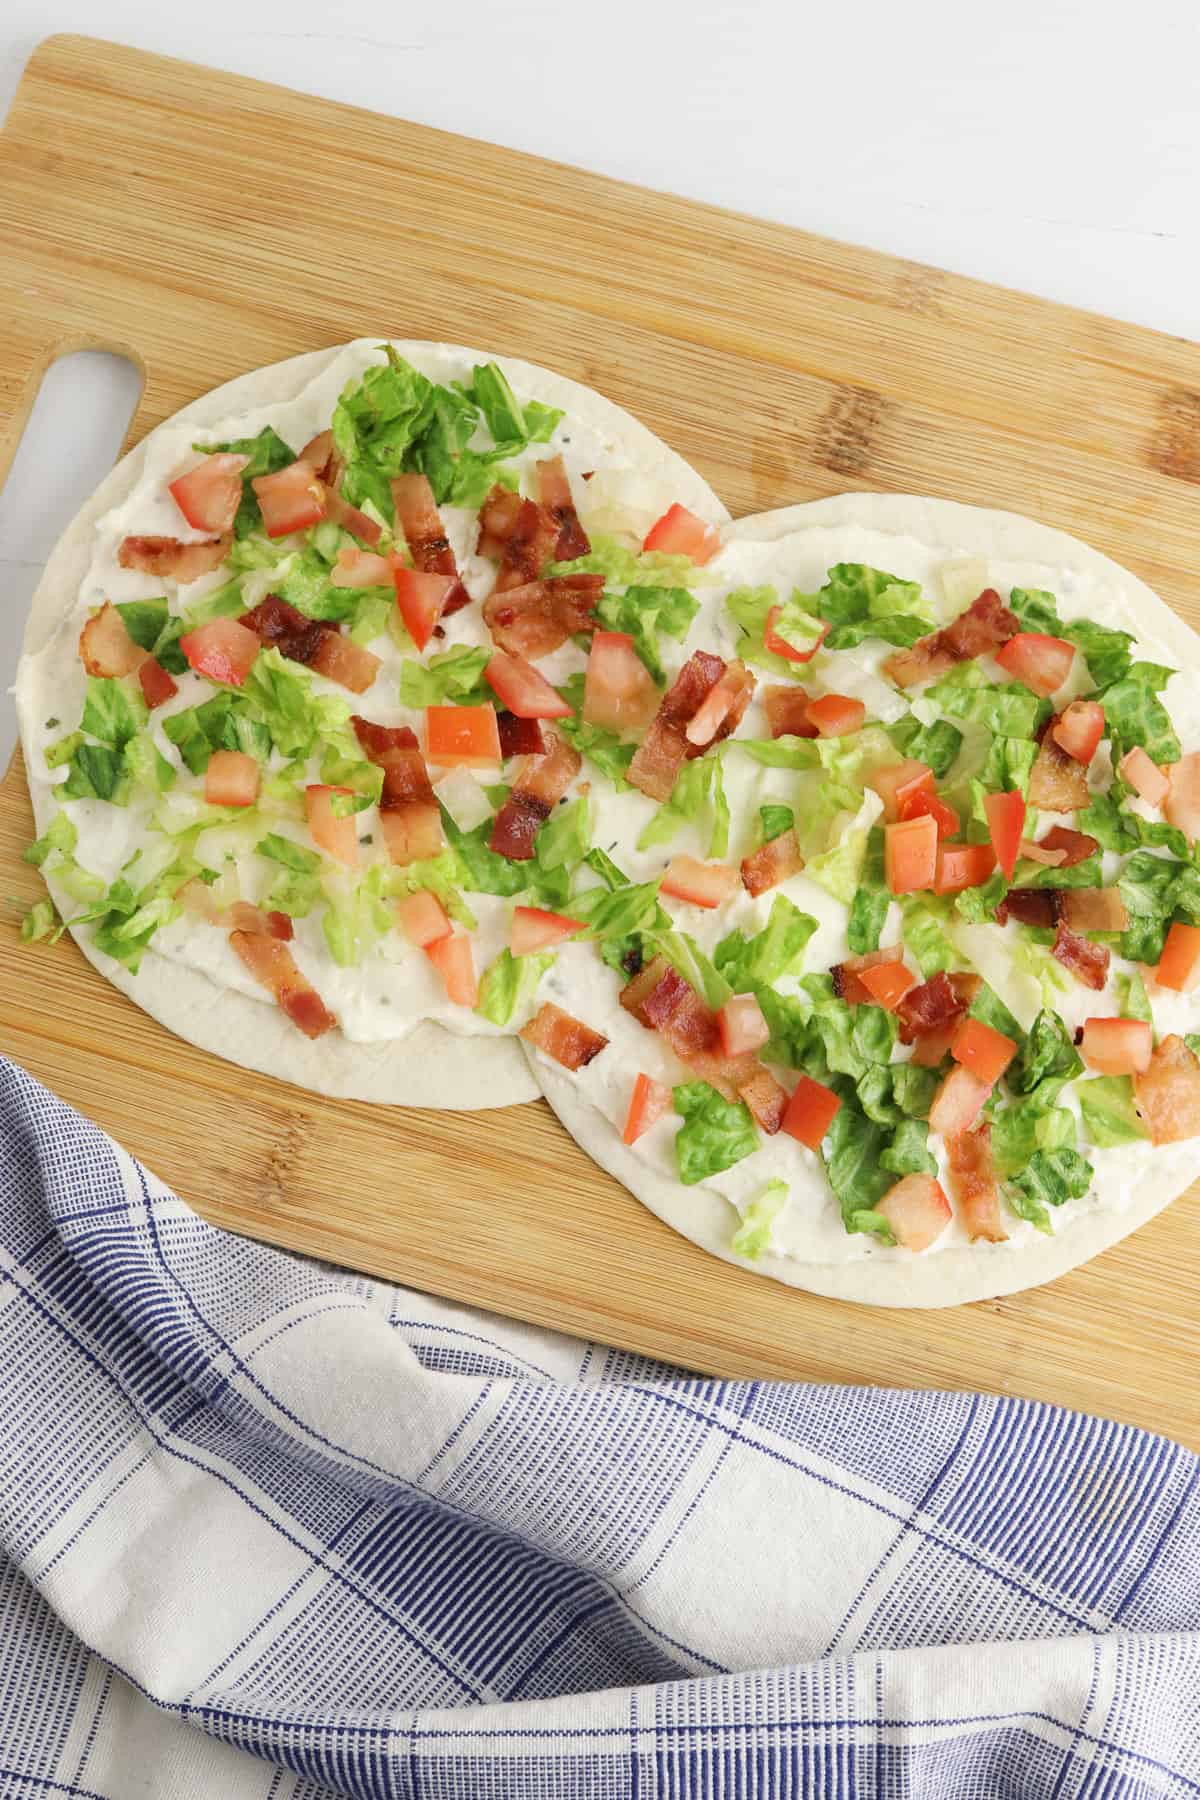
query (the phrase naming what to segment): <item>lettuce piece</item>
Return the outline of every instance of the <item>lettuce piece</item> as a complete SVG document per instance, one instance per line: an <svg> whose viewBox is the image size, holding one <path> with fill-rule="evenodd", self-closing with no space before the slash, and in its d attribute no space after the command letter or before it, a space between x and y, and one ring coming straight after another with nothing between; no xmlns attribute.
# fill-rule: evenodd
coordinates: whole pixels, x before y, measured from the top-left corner
<svg viewBox="0 0 1200 1800"><path fill-rule="evenodd" d="M295 453L269 425L254 437L217 444L194 444L192 449L208 454L224 451L247 456L250 460L242 472L243 493L234 522L235 537L240 540L261 529L262 515L251 483L254 478L277 472L295 461Z"/></svg>
<svg viewBox="0 0 1200 1800"><path fill-rule="evenodd" d="M535 841L535 859L540 869L548 874L560 868L573 873L583 860L590 846L593 823L591 802L589 795L581 795L565 806L558 806L538 831Z"/></svg>
<svg viewBox="0 0 1200 1800"><path fill-rule="evenodd" d="M20 942L31 943L49 939L56 941L63 928L53 905L48 899L42 899L31 904L22 918L19 932Z"/></svg>
<svg viewBox="0 0 1200 1800"><path fill-rule="evenodd" d="M858 955L877 951L892 899L884 878L884 835L881 827L873 826L868 833L859 884L851 901L848 928L848 943L851 953Z"/></svg>
<svg viewBox="0 0 1200 1800"><path fill-rule="evenodd" d="M841 1103L827 1133L821 1152L827 1175L841 1211L844 1226L849 1233L872 1233L888 1246L895 1243L894 1235L886 1220L874 1208L895 1180L892 1172L883 1166L882 1156L889 1147L889 1131L869 1119L859 1104L853 1088L847 1080L835 1083Z"/></svg>
<svg viewBox="0 0 1200 1800"><path fill-rule="evenodd" d="M491 654L490 648L461 645L430 658L427 664L407 657L402 661L400 679L400 700L403 705L416 709L442 704L478 705L495 698L483 684L482 677Z"/></svg>
<svg viewBox="0 0 1200 1800"><path fill-rule="evenodd" d="M773 841L790 829L794 828L794 813L791 807L781 804L767 804L759 807L759 838L763 845Z"/></svg>
<svg viewBox="0 0 1200 1800"><path fill-rule="evenodd" d="M171 715L163 721L163 732L175 746L189 770L196 775L204 774L213 751L220 749L246 752L264 763L271 750L271 738L267 727L256 718L241 695L223 689L202 704Z"/></svg>
<svg viewBox="0 0 1200 1800"><path fill-rule="evenodd" d="M989 682L976 660L959 665L927 689L925 698L951 717L984 725L995 734L1008 737L1033 739L1051 712L1050 704L1019 682L998 684Z"/></svg>
<svg viewBox="0 0 1200 1800"><path fill-rule="evenodd" d="M1008 1194L1009 1205L1019 1216L1028 1220L1044 1233L1052 1231L1047 1206L1060 1206L1070 1199L1083 1197L1090 1188L1094 1175L1091 1165L1072 1147L1036 1151L1025 1169L1015 1176Z"/></svg>
<svg viewBox="0 0 1200 1800"><path fill-rule="evenodd" d="M1055 636L1062 636L1062 629L1058 613L1056 596L1045 590L1013 588L1008 601L1009 608L1015 613L1024 632L1039 633Z"/></svg>
<svg viewBox="0 0 1200 1800"><path fill-rule="evenodd" d="M731 1241L732 1252L747 1261L757 1261L770 1246L773 1224L786 1204L789 1192L786 1182L776 1179L769 1182L760 1196L747 1207Z"/></svg>
<svg viewBox="0 0 1200 1800"><path fill-rule="evenodd" d="M529 865L514 862L490 850L488 846L494 823L487 820L469 832L461 831L445 808L441 808L442 820L447 840L456 853L462 868L461 885L469 891L488 893L509 898L523 891L529 883Z"/></svg>
<svg viewBox="0 0 1200 1800"><path fill-rule="evenodd" d="M1149 998L1141 972L1136 970L1131 974L1117 974L1115 982L1118 1010L1120 1016L1153 1024L1153 1016Z"/></svg>
<svg viewBox="0 0 1200 1800"><path fill-rule="evenodd" d="M45 748L44 755L47 766L52 769L69 764L79 749L86 741L84 733L78 729Z"/></svg>
<svg viewBox="0 0 1200 1800"><path fill-rule="evenodd" d="M522 403L517 400L506 377L496 363L474 367L467 395L482 413L495 444L503 448L506 454L514 454L531 442L547 442L563 415L561 410L548 407L536 401Z"/></svg>
<svg viewBox="0 0 1200 1800"><path fill-rule="evenodd" d="M1148 1133L1135 1109L1132 1079L1127 1076L1106 1076L1076 1082L1075 1092L1079 1102L1084 1126L1093 1142L1101 1149L1145 1139Z"/></svg>
<svg viewBox="0 0 1200 1800"><path fill-rule="evenodd" d="M264 904L268 909L282 912L293 918L307 918L321 896L320 877L316 871L299 871L285 866L282 872L268 891Z"/></svg>
<svg viewBox="0 0 1200 1800"><path fill-rule="evenodd" d="M613 890L603 886L593 887L573 896L570 901L571 915L585 925L587 938L599 942L612 939L625 939L634 933L647 933L656 930L660 916L658 901L658 881L637 885L626 883Z"/></svg>
<svg viewBox="0 0 1200 1800"><path fill-rule="evenodd" d="M720 757L709 756L695 758L684 763L678 775L670 798L645 825L638 839L637 848L643 850L669 842L685 822L699 823L707 816L712 816L707 855L716 858L724 856L728 850L730 816L724 788Z"/></svg>
<svg viewBox="0 0 1200 1800"><path fill-rule="evenodd" d="M127 769L123 752L107 745L83 743L77 749L69 766L68 778L57 791L63 798L96 798L121 806L128 805L133 780Z"/></svg>
<svg viewBox="0 0 1200 1800"><path fill-rule="evenodd" d="M938 1174L938 1164L927 1148L928 1126L919 1119L902 1119L896 1128L890 1144L880 1153L880 1166L895 1178L914 1173Z"/></svg>
<svg viewBox="0 0 1200 1800"><path fill-rule="evenodd" d="M996 869L984 884L966 889L954 896L954 909L959 916L970 923L987 923L994 919L997 908L1007 893L1009 885L1000 869Z"/></svg>
<svg viewBox="0 0 1200 1800"><path fill-rule="evenodd" d="M542 977L555 960L555 952L537 953L515 957L506 947L484 973L480 986L480 996L476 1009L480 1015L498 1026L508 1025L516 1015L523 1014L530 1006Z"/></svg>
<svg viewBox="0 0 1200 1800"><path fill-rule="evenodd" d="M371 501L388 524L394 520L394 505L389 481L402 472L418 437L427 429L432 417L434 384L400 357L390 344L383 346L387 362L367 369L360 380L348 383L334 409L332 423L335 446L346 462L342 493L356 507Z"/></svg>
<svg viewBox="0 0 1200 1800"><path fill-rule="evenodd" d="M992 735L979 778L986 789L992 791L1018 791L1027 796L1030 778L1038 750L1037 744L1029 739Z"/></svg>
<svg viewBox="0 0 1200 1800"><path fill-rule="evenodd" d="M125 767L135 787L153 792L165 792L173 787L177 778L175 768L159 751L148 731L142 730L126 744L123 752Z"/></svg>
<svg viewBox="0 0 1200 1800"><path fill-rule="evenodd" d="M36 867L42 867L53 853L65 857L72 856L77 846L78 837L77 828L66 812L59 810L54 816L44 833L26 848L21 860Z"/></svg>
<svg viewBox="0 0 1200 1800"><path fill-rule="evenodd" d="M1006 1179L1024 1169L1036 1152L1075 1144L1076 1122L1073 1112L1056 1105L1064 1083L1062 1078L1054 1077L1045 1080L1024 1098L995 1111L991 1119L993 1152L998 1173Z"/></svg>
<svg viewBox="0 0 1200 1800"><path fill-rule="evenodd" d="M1103 690L1124 679L1131 668L1131 649L1135 639L1132 634L1084 620L1077 620L1066 625L1061 632L1082 654L1097 691Z"/></svg>
<svg viewBox="0 0 1200 1800"><path fill-rule="evenodd" d="M945 902L926 897L908 896L901 900L903 919L902 934L905 944L911 951L923 978L927 979L939 971L949 971L961 967L966 959L956 948L943 928L951 913Z"/></svg>
<svg viewBox="0 0 1200 1800"><path fill-rule="evenodd" d="M1054 867L1021 863L1022 874L1019 885L1053 889L1092 888L1104 885L1103 868L1100 852L1095 852L1090 856L1068 867Z"/></svg>
<svg viewBox="0 0 1200 1800"><path fill-rule="evenodd" d="M320 855L279 834L269 833L255 845L259 854L289 870L303 874L315 874L321 867Z"/></svg>
<svg viewBox="0 0 1200 1800"><path fill-rule="evenodd" d="M635 753L636 745L623 743L617 734L585 721L582 716L585 676L579 672L570 677L563 687L557 690L574 710L573 716L555 720L555 727L581 754L587 757L621 790L627 787L625 776Z"/></svg>
<svg viewBox="0 0 1200 1800"><path fill-rule="evenodd" d="M732 1166L758 1149L759 1141L751 1114L743 1102L728 1102L706 1082L695 1081L678 1085L673 1091L675 1109L685 1120L675 1139L676 1168L681 1183L691 1185Z"/></svg>
<svg viewBox="0 0 1200 1800"><path fill-rule="evenodd" d="M621 593L606 591L596 606L596 617L608 630L631 634L638 654L657 683L665 687L667 677L658 648L659 635L664 634L676 641L683 641L700 604L685 587L634 584Z"/></svg>
<svg viewBox="0 0 1200 1800"><path fill-rule="evenodd" d="M311 677L296 664L285 659L276 647L261 651L246 677L241 692L243 699L253 706L276 748L287 758L305 754L312 748L317 732L318 715L311 689ZM347 718L350 710L337 700L334 706L341 706Z"/></svg>
<svg viewBox="0 0 1200 1800"><path fill-rule="evenodd" d="M1140 745L1157 764L1177 761L1183 752L1168 713L1158 696L1175 671L1164 666L1139 662L1131 664L1125 676L1105 690L1102 699L1108 734L1113 741L1114 762L1131 746Z"/></svg>
<svg viewBox="0 0 1200 1800"><path fill-rule="evenodd" d="M1119 874L1117 883L1131 921L1120 940L1121 954L1129 959L1153 964L1158 961L1173 913L1178 909L1193 915L1196 902L1196 875L1192 865L1156 855L1150 850L1139 850L1129 857Z"/></svg>
<svg viewBox="0 0 1200 1800"><path fill-rule="evenodd" d="M375 864L356 885L350 885L340 873L331 874L324 884L324 894L328 903L322 917L322 929L326 944L335 962L342 967L358 966L377 942L395 927L394 900L396 891L416 891L416 872L429 865L410 865L402 870ZM402 888L396 881L399 875L406 878Z"/></svg>
<svg viewBox="0 0 1200 1800"><path fill-rule="evenodd" d="M1027 929L1013 947L1013 961L1015 966L1039 984L1043 1006L1052 1007L1056 995L1071 991L1072 979L1048 949L1032 939L1031 932Z"/></svg>
<svg viewBox="0 0 1200 1800"><path fill-rule="evenodd" d="M860 883L867 853L868 831L860 828L848 830L834 846L808 859L804 873L847 907L851 906Z"/></svg>
<svg viewBox="0 0 1200 1800"><path fill-rule="evenodd" d="M688 588L701 578L701 571L687 556L633 551L612 537L597 534L592 537L590 553L568 562L552 562L545 572L549 575L589 572L604 574L607 587L638 588Z"/></svg>
<svg viewBox="0 0 1200 1800"><path fill-rule="evenodd" d="M164 661L159 649L169 622L169 604L165 595L141 601L117 603L117 609L129 635L139 647L156 655L159 661ZM187 666L182 653L178 653L178 665ZM168 672L179 672L178 667Z"/></svg>
<svg viewBox="0 0 1200 1800"><path fill-rule="evenodd" d="M1051 1077L1062 1081L1072 1079L1082 1072L1084 1064L1075 1048L1072 1038L1060 1016L1053 1010L1043 1009L1037 1016L1027 1035L1018 1038L1018 1054L1009 1066L1006 1077L1008 1084L1016 1094L1030 1095Z"/></svg>
<svg viewBox="0 0 1200 1800"><path fill-rule="evenodd" d="M717 1011L731 995L732 989L689 933L669 930L656 930L646 939L652 952L662 954L702 997L712 1010Z"/></svg>
<svg viewBox="0 0 1200 1800"><path fill-rule="evenodd" d="M893 1099L903 1115L912 1119L927 1120L939 1082L937 1070L920 1066L910 1061L890 1065Z"/></svg>
<svg viewBox="0 0 1200 1800"><path fill-rule="evenodd" d="M784 895L775 895L766 925L754 937L747 939L742 932L734 930L723 939L714 952L714 964L735 992L752 991L762 985L773 984L786 974L797 973L802 965L805 947L818 928L817 920L800 910Z"/></svg>
<svg viewBox="0 0 1200 1800"><path fill-rule="evenodd" d="M806 976L801 984L812 1000L803 1040L794 1041L793 1049L799 1052L799 1066L818 1079L827 1079L830 1073L847 1075L854 1083L860 1082L873 1064L888 1065L898 1029L895 1016L874 1005L851 1006L834 995L830 976L824 975Z"/></svg>
<svg viewBox="0 0 1200 1800"><path fill-rule="evenodd" d="M1132 815L1121 807L1120 800L1127 791L1121 783L1115 783L1109 790L1092 794L1089 805L1078 813L1078 829L1096 838L1102 849L1119 852L1134 849L1139 841Z"/></svg>
<svg viewBox="0 0 1200 1800"><path fill-rule="evenodd" d="M838 650L855 647L871 636L894 645L909 645L935 628L936 623L930 605L924 598L919 583L907 581L862 564L842 563L830 568L825 585L818 594L809 598L812 608L833 627L825 641L827 649Z"/></svg>
<svg viewBox="0 0 1200 1800"><path fill-rule="evenodd" d="M928 765L939 780L945 777L958 757L963 741L963 733L946 720L939 719L930 725L925 725L911 713L886 728L893 743L903 756L921 761Z"/></svg>
<svg viewBox="0 0 1200 1800"><path fill-rule="evenodd" d="M97 907L104 898L106 890L103 878L82 867L73 857L67 857L50 871L54 879L71 898L81 905L91 909Z"/></svg>
<svg viewBox="0 0 1200 1800"><path fill-rule="evenodd" d="M770 584L754 588L747 586L732 590L725 596L725 606L743 633L736 644L736 654L742 661L772 673L784 680L800 681L804 666L766 650L764 640L766 621L769 612L781 603L777 590Z"/></svg>
<svg viewBox="0 0 1200 1800"><path fill-rule="evenodd" d="M83 731L119 751L145 725L148 715L146 706L140 692L136 694L120 680L89 676L81 724Z"/></svg>

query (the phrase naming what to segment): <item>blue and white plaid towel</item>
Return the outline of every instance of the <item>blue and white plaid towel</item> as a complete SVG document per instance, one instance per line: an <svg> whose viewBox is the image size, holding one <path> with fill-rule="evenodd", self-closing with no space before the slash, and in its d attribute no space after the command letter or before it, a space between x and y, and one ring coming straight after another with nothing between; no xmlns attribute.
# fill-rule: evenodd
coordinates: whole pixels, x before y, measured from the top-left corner
<svg viewBox="0 0 1200 1800"><path fill-rule="evenodd" d="M702 1380L309 1265L212 1230L115 1146L9 1064L0 1063L0 1798L321 1800L329 1794L431 1800L623 1800L692 1796L1033 1797L1196 1795L1200 1790L1200 1517L1194 1456L1137 1431L1020 1401Z"/></svg>

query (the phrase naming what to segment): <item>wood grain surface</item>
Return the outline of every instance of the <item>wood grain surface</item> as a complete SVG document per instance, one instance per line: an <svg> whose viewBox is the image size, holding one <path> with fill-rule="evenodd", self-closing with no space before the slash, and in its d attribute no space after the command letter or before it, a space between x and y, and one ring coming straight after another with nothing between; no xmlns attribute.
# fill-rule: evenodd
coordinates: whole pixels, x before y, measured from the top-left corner
<svg viewBox="0 0 1200 1800"><path fill-rule="evenodd" d="M1192 623L1200 622L1196 559L1200 457L1200 352L1193 344L453 136L93 40L53 37L34 53L0 142L0 479L49 362L70 348L105 347L131 355L145 375L131 442L196 395L248 368L371 332L461 341L552 365L631 408L701 469L737 515L856 487L927 493L1030 513L1091 540L1145 577ZM218 1224L450 1296L717 1373L1011 1391L1160 1428L1200 1449L1195 1271L1200 1260L1200 1205L1192 1195L1088 1267L1033 1293L933 1314L857 1308L796 1293L722 1264L671 1233L579 1152L543 1104L478 1116L392 1110L319 1098L212 1058L174 1039L93 973L73 945L20 947L15 922L41 882L18 858L32 826L19 756L0 790L0 1048L112 1133Z"/></svg>

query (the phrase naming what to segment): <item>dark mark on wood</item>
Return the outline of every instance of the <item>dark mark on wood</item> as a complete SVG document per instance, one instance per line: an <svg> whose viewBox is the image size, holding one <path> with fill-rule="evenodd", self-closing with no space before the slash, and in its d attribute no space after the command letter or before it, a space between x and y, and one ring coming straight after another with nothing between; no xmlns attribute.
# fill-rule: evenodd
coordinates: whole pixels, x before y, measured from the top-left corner
<svg viewBox="0 0 1200 1800"><path fill-rule="evenodd" d="M266 1205L286 1200L292 1187L294 1172L305 1151L312 1127L312 1119L303 1115L291 1115L279 1122L278 1132L267 1151L264 1162L262 1186L259 1198Z"/></svg>
<svg viewBox="0 0 1200 1800"><path fill-rule="evenodd" d="M817 461L838 475L858 477L866 473L869 467L876 434L887 416L889 405L879 393L864 387L846 387L837 391L818 423L814 440L814 453Z"/></svg>
<svg viewBox="0 0 1200 1800"><path fill-rule="evenodd" d="M1158 429L1151 447L1150 460L1153 467L1172 478L1200 484L1200 393L1183 387L1174 387L1164 392L1160 400Z"/></svg>

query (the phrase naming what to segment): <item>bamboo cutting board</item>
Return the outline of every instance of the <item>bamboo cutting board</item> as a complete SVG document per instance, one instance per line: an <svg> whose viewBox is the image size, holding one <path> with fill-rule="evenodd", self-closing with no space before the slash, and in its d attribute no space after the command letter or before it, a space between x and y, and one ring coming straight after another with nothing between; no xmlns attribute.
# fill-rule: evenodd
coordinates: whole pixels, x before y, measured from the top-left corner
<svg viewBox="0 0 1200 1800"><path fill-rule="evenodd" d="M29 65L0 138L0 470L3 477L46 366L68 348L101 347L129 354L145 375L132 441L198 394L248 368L369 333L450 339L553 365L629 407L696 464L738 515L854 487L920 492L1030 513L1088 539L1138 572L1195 624L1200 592L1192 573L1200 521L1200 349L1179 340L419 127L90 39L59 37L42 44ZM728 1267L675 1236L587 1160L542 1104L482 1116L406 1112L322 1099L209 1057L168 1035L92 972L73 945L21 947L10 907L0 923L0 1048L111 1132L218 1224L506 1313L716 1373L988 1389L1047 1398L1162 1429L1200 1448L1195 1270L1200 1262L1200 1204L1194 1195L1092 1264L1042 1291L940 1313L884 1312L813 1298ZM18 859L31 824L19 756L0 791L0 896L33 899L41 883Z"/></svg>

